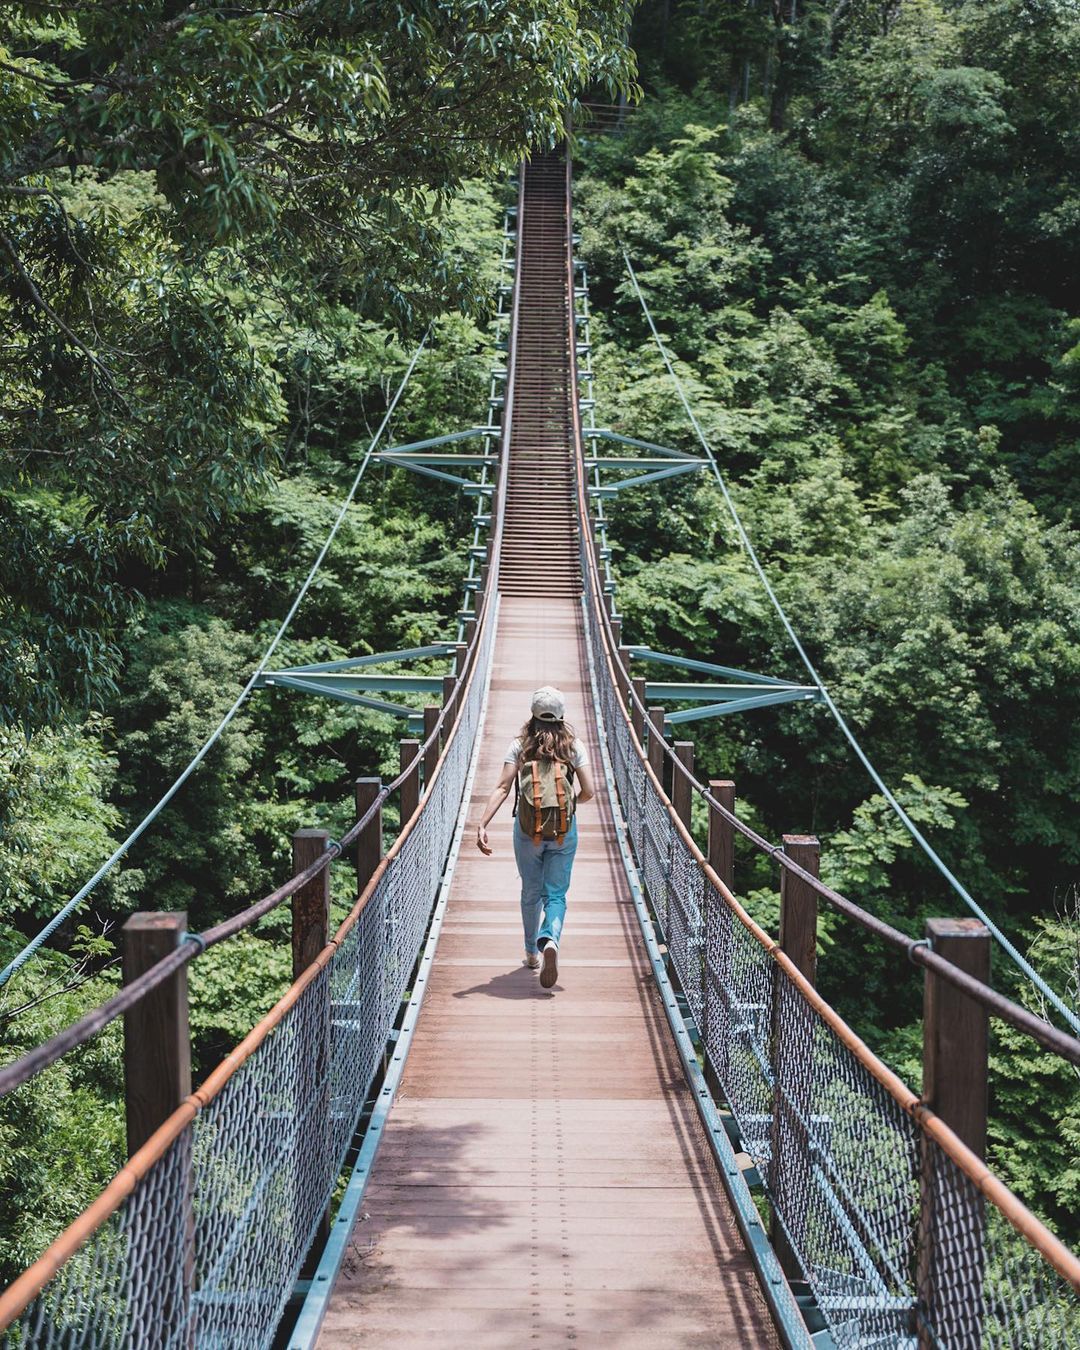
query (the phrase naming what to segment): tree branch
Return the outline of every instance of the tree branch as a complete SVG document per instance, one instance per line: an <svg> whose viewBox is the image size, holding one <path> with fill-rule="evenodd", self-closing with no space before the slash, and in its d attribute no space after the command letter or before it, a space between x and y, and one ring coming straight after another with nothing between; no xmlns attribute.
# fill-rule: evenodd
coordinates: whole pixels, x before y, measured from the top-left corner
<svg viewBox="0 0 1080 1350"><path fill-rule="evenodd" d="M126 409L130 410L111 373L87 344L75 333L46 301L24 265L13 242L6 233L0 232L0 246L7 255L23 283L32 302L65 336L73 346L84 354L94 369L98 371L110 390Z"/></svg>

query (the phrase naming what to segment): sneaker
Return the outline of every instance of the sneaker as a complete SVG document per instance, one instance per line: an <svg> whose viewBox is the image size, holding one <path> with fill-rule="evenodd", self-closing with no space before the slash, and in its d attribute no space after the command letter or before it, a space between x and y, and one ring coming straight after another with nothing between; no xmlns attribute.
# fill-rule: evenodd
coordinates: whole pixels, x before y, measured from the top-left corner
<svg viewBox="0 0 1080 1350"><path fill-rule="evenodd" d="M542 967L540 977L540 983L543 988L548 989L554 986L558 978L558 948L554 943L549 941L544 947L542 955Z"/></svg>
<svg viewBox="0 0 1080 1350"><path fill-rule="evenodd" d="M541 959L539 952L526 952L523 962L530 970L536 970L540 969Z"/></svg>

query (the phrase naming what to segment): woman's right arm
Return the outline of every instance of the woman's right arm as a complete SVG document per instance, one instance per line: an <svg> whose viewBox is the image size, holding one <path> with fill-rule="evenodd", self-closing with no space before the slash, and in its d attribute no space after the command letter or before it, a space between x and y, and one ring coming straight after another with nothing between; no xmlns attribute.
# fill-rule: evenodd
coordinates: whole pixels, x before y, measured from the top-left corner
<svg viewBox="0 0 1080 1350"><path fill-rule="evenodd" d="M487 802L477 832L477 846L484 855L491 855L493 851L488 840L487 827L490 822L508 795L517 773L516 763L504 763L500 777Z"/></svg>

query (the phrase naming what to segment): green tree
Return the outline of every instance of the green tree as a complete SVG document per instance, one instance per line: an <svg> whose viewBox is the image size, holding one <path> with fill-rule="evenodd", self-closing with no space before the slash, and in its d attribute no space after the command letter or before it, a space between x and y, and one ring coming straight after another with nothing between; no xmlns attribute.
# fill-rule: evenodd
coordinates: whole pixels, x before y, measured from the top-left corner
<svg viewBox="0 0 1080 1350"><path fill-rule="evenodd" d="M34 921L51 914L111 850L120 821L119 811L109 798L118 763L105 747L109 728L100 715L91 715L83 726L71 724L40 731L26 739L19 728L0 728L0 816L5 824L0 836L0 949L0 964L6 964L17 934L4 926L18 919Z"/></svg>
<svg viewBox="0 0 1080 1350"><path fill-rule="evenodd" d="M9 6L0 22L0 323L6 345L0 387L7 414L0 436L0 493L50 486L80 503L80 527L95 546L113 545L112 568L158 566L167 552L188 553L223 520L265 492L279 463L290 382L276 361L271 329L320 325L329 298L368 319L409 326L451 303L475 304L484 291L474 256L453 247L453 200L469 179L506 170L528 149L559 134L566 104L587 84L629 88L633 63L624 42L625 0L572 7L563 0L469 7L467 15L432 2L402 13L397 5L342 6L329 3L244 12L207 1L176 10L155 0L123 7L92 1L62 15L32 3ZM55 688L80 686L99 702L113 673L112 651L65 641L50 628L41 588L23 587L16 555L8 567L23 668L40 671ZM21 527L39 526L21 550L41 560L46 573L70 563L46 525L24 511ZM11 713L33 722L56 713L27 692L27 676L2 691ZM102 629L122 623L128 592L118 586L97 596Z"/></svg>
<svg viewBox="0 0 1080 1350"><path fill-rule="evenodd" d="M122 1036L120 1023L115 1023L102 1034L3 1099L0 1111L0 1189L4 1218L0 1228L0 1278L8 1282L24 1270L110 1180L125 1158L125 1131L122 1086ZM5 988L0 1016L4 1016L1 1059L5 1064L63 1028L87 1008L114 993L117 981L112 970L88 980L78 969L80 946L75 944L73 968L67 957L47 953L20 977L18 996L26 1010L12 1017L16 1002ZM88 934L82 944L93 948L95 942Z"/></svg>

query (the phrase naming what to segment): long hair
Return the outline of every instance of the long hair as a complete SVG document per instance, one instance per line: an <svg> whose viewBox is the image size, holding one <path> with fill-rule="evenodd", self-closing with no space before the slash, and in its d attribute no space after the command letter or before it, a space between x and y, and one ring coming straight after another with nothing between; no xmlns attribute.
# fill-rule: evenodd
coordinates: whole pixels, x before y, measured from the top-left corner
<svg viewBox="0 0 1080 1350"><path fill-rule="evenodd" d="M523 725L519 734L522 763L533 760L556 760L571 765L574 756L573 745L575 737L574 728L566 721L552 722L530 717Z"/></svg>

